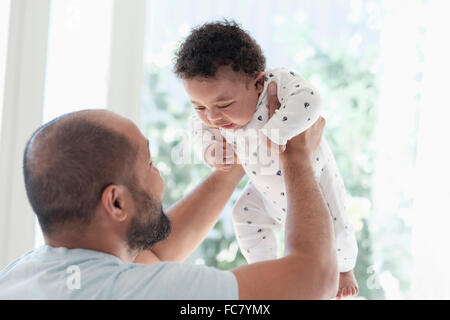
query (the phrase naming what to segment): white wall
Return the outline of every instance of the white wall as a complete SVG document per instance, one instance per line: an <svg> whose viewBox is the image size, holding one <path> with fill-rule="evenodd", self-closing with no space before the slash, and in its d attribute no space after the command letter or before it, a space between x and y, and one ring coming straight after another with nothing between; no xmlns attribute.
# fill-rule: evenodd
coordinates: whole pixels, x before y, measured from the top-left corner
<svg viewBox="0 0 450 320"><path fill-rule="evenodd" d="M2 119L3 101L4 85L6 66L6 56L7 42L9 26L10 2L10 0L0 1L0 139L1 137L1 127Z"/></svg>

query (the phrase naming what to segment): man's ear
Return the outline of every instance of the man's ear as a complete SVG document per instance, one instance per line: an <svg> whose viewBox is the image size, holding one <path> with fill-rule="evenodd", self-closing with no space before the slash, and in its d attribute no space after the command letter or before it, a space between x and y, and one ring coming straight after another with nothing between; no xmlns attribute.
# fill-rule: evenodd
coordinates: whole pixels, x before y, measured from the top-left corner
<svg viewBox="0 0 450 320"><path fill-rule="evenodd" d="M264 87L265 76L265 72L261 72L254 78L253 82L256 90L258 92L256 93L261 93L263 91Z"/></svg>
<svg viewBox="0 0 450 320"><path fill-rule="evenodd" d="M101 201L101 205L108 215L110 217L117 222L121 222L127 219L128 214L128 210L127 204L130 205L127 201L127 189L123 186L112 184L103 190Z"/></svg>

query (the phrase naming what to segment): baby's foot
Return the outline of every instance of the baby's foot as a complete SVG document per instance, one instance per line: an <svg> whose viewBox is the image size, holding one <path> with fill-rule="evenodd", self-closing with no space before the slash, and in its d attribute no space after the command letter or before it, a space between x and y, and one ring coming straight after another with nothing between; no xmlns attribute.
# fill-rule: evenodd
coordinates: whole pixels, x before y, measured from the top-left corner
<svg viewBox="0 0 450 320"><path fill-rule="evenodd" d="M349 272L344 272L340 273L339 282L339 287L338 292L336 298L339 299L355 296L358 294L359 290L357 282L353 273L353 271L347 271Z"/></svg>

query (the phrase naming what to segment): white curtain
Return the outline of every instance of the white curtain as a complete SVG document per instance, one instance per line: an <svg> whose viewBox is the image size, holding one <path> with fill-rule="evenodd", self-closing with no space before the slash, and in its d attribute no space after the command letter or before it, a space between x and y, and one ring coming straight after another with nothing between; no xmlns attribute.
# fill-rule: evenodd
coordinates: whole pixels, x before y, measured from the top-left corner
<svg viewBox="0 0 450 320"><path fill-rule="evenodd" d="M412 251L414 259L413 267L414 271L413 276L412 297L418 299L450 299L450 161L450 79L450 45L449 39L450 21L448 14L449 5L447 1L430 1L428 11L421 13L426 15L426 36L424 44L424 60L423 97L420 110L419 132L416 165L416 189L414 205L413 240Z"/></svg>
<svg viewBox="0 0 450 320"><path fill-rule="evenodd" d="M420 100L418 96L421 90L417 75L421 71L420 54L421 34L419 30L423 21L419 14L422 9L421 1L415 0L409 1L407 7L404 2L387 0L382 3L380 23L379 90L377 105L378 114L377 119L375 145L376 152L373 199L374 213L371 218L370 225L372 237L374 269L379 277L386 299L401 299L408 298L405 290L401 288L402 282L411 283L411 267L410 248L411 236L409 231L412 226L414 191L414 157L416 141L417 119L420 109Z"/></svg>
<svg viewBox="0 0 450 320"><path fill-rule="evenodd" d="M450 20L446 14L449 5L447 1L429 1L411 0L407 2L385 0L383 4L380 34L380 86L376 140L376 167L374 183L374 214L370 221L373 244L373 260L387 299L450 299L450 159L450 51L449 40ZM402 282L410 285L409 291L402 287Z"/></svg>

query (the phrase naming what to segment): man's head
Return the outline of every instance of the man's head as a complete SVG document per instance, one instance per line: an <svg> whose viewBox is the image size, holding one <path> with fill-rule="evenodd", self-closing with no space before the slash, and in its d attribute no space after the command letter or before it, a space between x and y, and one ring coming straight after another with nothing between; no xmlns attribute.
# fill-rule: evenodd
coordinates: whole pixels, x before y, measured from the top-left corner
<svg viewBox="0 0 450 320"><path fill-rule="evenodd" d="M166 237L170 230L170 223L162 210L161 201L164 189L164 184L158 171L152 164L147 140L132 122L113 113L103 110L86 110L62 116L42 126L32 135L25 148L23 165L25 182L28 198L37 216L46 239L54 239L66 243L70 240L77 241L81 238L93 238L101 236L117 239L124 242L130 251L136 251L147 249L156 242Z"/></svg>
<svg viewBox="0 0 450 320"><path fill-rule="evenodd" d="M260 47L253 38L236 24L236 22L224 21L204 24L193 30L177 51L175 59L174 73L182 79L186 90L200 118L206 125L214 127L222 127L226 129L236 129L248 123L251 119L255 111L258 98L264 87L264 80L265 58Z"/></svg>

